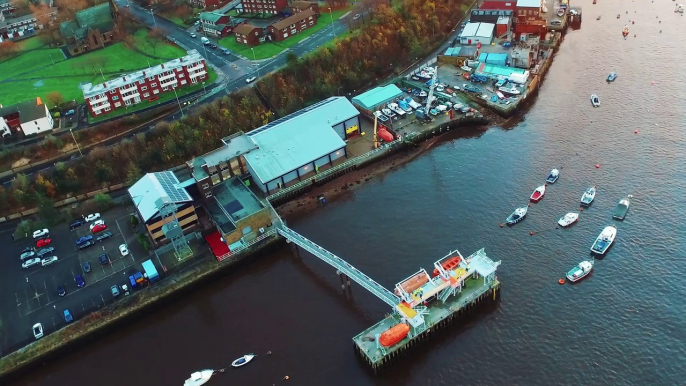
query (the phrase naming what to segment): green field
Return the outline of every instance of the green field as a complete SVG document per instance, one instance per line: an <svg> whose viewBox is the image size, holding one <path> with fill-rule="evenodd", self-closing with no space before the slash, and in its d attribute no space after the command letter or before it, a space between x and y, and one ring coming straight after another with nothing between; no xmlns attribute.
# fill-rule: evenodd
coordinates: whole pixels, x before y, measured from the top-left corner
<svg viewBox="0 0 686 386"><path fill-rule="evenodd" d="M158 93L159 99L153 102L149 102L145 101L135 105L127 109L119 109L108 114L97 117L88 116L89 123L94 123L126 115L153 106L157 106L163 103L176 98L175 92ZM202 83L189 87L177 88L177 96L180 98L190 93L203 89ZM217 78L217 73L212 68L208 67L209 79L205 81L205 86L207 87L213 83Z"/></svg>
<svg viewBox="0 0 686 386"><path fill-rule="evenodd" d="M322 13L319 18L317 25L281 42L266 42L258 46L254 46L254 57L252 50L245 45L237 43L234 36L229 36L219 40L219 44L227 48L234 53L241 55L251 60L259 60L272 57L300 42L306 38L328 27L330 28L332 15L335 21L351 9L350 7L335 11L330 15L327 13ZM343 30L337 32L338 35L344 34Z"/></svg>
<svg viewBox="0 0 686 386"><path fill-rule="evenodd" d="M134 34L136 51L129 49L122 42L66 60L60 49L47 49L41 48L26 52L4 61L0 62L0 104L12 104L39 96L44 99L50 91L58 91L68 100L84 101L79 84L101 81L104 75L106 79L168 61L186 54L184 50L172 44L162 42L153 47L148 39L146 30L140 30ZM30 47L36 46L35 37L27 40L24 44Z"/></svg>

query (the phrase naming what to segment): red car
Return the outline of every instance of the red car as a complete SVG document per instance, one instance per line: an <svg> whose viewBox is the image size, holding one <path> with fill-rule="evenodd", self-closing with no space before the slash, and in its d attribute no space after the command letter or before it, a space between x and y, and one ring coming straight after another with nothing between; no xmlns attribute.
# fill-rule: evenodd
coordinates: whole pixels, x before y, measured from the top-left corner
<svg viewBox="0 0 686 386"><path fill-rule="evenodd" d="M107 229L107 226L104 224L100 224L93 227L92 232L93 234L101 232L106 229Z"/></svg>
<svg viewBox="0 0 686 386"><path fill-rule="evenodd" d="M39 239L36 243L36 247L41 248L51 244L51 239L49 238L45 238L43 239Z"/></svg>

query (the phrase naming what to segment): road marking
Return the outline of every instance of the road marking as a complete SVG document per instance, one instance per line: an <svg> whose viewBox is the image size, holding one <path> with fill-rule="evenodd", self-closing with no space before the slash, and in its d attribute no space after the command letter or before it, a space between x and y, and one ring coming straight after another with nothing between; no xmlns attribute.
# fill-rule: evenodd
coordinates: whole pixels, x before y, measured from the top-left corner
<svg viewBox="0 0 686 386"><path fill-rule="evenodd" d="M47 297L48 302L50 301L49 292L48 294L47 284L45 280L44 279L44 284L46 299Z"/></svg>

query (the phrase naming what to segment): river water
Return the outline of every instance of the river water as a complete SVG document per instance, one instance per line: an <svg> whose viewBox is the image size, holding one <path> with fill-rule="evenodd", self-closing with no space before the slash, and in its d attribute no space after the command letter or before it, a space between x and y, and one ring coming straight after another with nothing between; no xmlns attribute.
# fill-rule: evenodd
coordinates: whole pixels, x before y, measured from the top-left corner
<svg viewBox="0 0 686 386"><path fill-rule="evenodd" d="M266 385L286 383L297 385L562 385L681 385L686 374L684 282L679 275L686 271L686 231L685 112L683 84L686 19L673 12L673 1L604 1L595 6L583 1L585 20L580 30L568 33L534 106L515 127L466 132L445 141L414 161L354 191L352 195L288 225L341 256L388 288L455 248L467 255L484 246L490 257L502 261L498 276L502 283L501 301L462 325L454 327L378 376L371 375L353 352L351 338L383 317L388 307L355 284L351 300L342 296L334 270L308 255L296 261L285 248L203 288L169 306L37 370L16 385L96 384L101 385L180 385L195 369L227 367L231 360L247 352L274 354L259 357L247 367L213 378L211 385ZM604 226L615 223L619 229L616 243L587 279L576 285L558 285L557 280L576 263L589 257L589 247ZM531 206L527 220L511 228L498 227L515 207L525 205L530 194L555 166L562 174L540 203ZM598 185L596 201L570 229L555 229L556 220L566 212L579 209L578 201L585 187ZM611 220L616 202L628 194L634 195L626 221ZM635 17L628 40L621 38L621 27ZM602 106L594 110L589 101L591 92L600 95ZM617 81L608 85L604 79L611 70L620 73Z"/></svg>

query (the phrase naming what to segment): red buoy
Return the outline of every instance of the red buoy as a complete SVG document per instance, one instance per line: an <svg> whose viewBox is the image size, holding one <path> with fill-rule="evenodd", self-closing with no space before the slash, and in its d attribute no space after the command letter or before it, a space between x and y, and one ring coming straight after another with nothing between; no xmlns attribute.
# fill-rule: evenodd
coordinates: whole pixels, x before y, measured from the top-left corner
<svg viewBox="0 0 686 386"><path fill-rule="evenodd" d="M600 164L596 164L595 166L597 169L600 168Z"/></svg>
<svg viewBox="0 0 686 386"><path fill-rule="evenodd" d="M638 130L635 130L634 133L637 134L638 134Z"/></svg>

